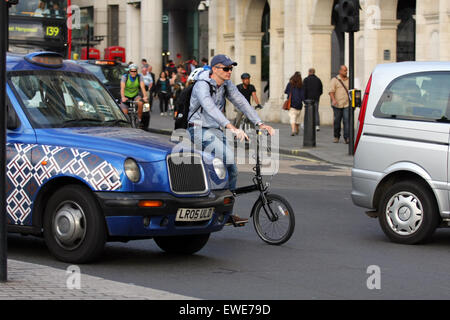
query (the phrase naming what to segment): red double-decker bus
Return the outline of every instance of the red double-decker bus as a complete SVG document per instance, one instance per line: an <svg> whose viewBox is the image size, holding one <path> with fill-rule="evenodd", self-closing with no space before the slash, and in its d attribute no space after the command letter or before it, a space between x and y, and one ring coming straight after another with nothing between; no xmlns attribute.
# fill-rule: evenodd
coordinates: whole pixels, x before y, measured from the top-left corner
<svg viewBox="0 0 450 320"><path fill-rule="evenodd" d="M14 52L25 53L42 50L58 52L68 59L71 55L71 34L70 21L68 24L68 18L71 14L70 8L71 4L71 0L19 0L19 3L9 9L9 51Z"/></svg>

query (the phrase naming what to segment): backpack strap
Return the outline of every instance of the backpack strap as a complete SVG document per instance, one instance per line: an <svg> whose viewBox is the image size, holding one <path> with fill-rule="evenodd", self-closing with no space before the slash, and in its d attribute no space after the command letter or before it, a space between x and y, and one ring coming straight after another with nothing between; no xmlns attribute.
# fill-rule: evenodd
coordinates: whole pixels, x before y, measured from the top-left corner
<svg viewBox="0 0 450 320"><path fill-rule="evenodd" d="M213 93L215 92L214 88L208 81L204 80L197 80L200 81L204 81L209 85L210 89L210 95L212 98ZM189 121L192 117L198 110L202 109L201 103L197 108L191 115L188 119L187 121L189 124ZM193 88L192 89L193 91Z"/></svg>

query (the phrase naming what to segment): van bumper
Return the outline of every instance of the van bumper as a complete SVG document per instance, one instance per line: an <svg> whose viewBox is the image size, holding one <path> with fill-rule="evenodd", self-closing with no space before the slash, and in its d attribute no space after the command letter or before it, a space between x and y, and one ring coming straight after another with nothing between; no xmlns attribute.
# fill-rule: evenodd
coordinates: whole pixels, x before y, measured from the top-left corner
<svg viewBox="0 0 450 320"><path fill-rule="evenodd" d="M352 192L351 194L352 200L355 205L373 210L375 209L373 202L374 196L378 183L380 180L380 174L365 170L356 169L352 169Z"/></svg>

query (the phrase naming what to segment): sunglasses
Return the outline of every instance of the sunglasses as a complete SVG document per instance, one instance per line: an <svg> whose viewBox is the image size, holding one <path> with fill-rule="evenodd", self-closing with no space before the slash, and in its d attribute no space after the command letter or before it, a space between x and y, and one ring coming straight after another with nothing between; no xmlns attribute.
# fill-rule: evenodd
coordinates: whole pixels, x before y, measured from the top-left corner
<svg viewBox="0 0 450 320"><path fill-rule="evenodd" d="M215 67L221 69L225 72L228 72L233 70L233 67L231 66L227 66L229 67Z"/></svg>
<svg viewBox="0 0 450 320"><path fill-rule="evenodd" d="M137 72L137 70L130 70L130 72Z"/></svg>

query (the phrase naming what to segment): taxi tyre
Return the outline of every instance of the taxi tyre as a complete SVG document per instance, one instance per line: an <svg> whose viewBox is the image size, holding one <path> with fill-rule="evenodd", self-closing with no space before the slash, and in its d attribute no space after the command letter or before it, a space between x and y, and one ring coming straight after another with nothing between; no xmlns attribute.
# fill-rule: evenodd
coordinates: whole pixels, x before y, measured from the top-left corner
<svg viewBox="0 0 450 320"><path fill-rule="evenodd" d="M90 262L99 256L103 250L107 237L107 232L104 218L101 214L101 210L96 200L91 192L85 187L77 185L69 185L63 187L54 193L50 198L45 211L44 220L44 238L50 252L58 259L64 262L73 263L85 263ZM55 225L59 221L59 235ZM79 223L66 223L75 220ZM78 233L77 237L73 235ZM72 239L68 238L72 235Z"/></svg>
<svg viewBox="0 0 450 320"><path fill-rule="evenodd" d="M193 254L201 250L206 244L210 236L210 232L206 234L190 235L177 236L155 237L154 239L159 248L168 253L188 255Z"/></svg>
<svg viewBox="0 0 450 320"><path fill-rule="evenodd" d="M434 196L431 190L421 182L416 180L407 180L395 184L389 187L381 199L379 208L379 222L382 229L388 238L393 242L403 244L416 244L429 242L440 222L440 217L438 213L438 207ZM402 235L392 229L387 213L388 207L394 197L399 194L412 195L412 199L417 200L422 208L422 221L417 230L409 234Z"/></svg>

